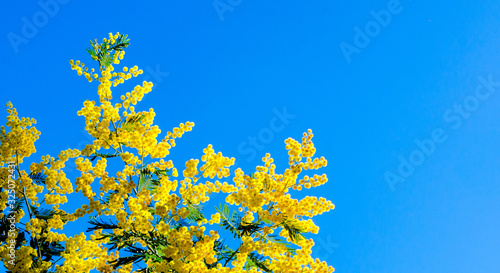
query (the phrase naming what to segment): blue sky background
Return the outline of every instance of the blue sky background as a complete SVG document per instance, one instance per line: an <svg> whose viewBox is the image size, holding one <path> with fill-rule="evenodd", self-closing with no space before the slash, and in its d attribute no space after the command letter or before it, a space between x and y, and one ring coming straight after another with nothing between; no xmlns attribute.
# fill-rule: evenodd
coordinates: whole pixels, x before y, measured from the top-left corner
<svg viewBox="0 0 500 273"><path fill-rule="evenodd" d="M138 106L139 110L156 109L156 122L164 132L188 120L197 123L193 131L185 135L171 153L171 158L180 170L187 159L200 157L207 144L213 144L215 150L236 158L238 166L251 172L266 152L271 152L283 171L286 155L283 141L289 137L298 138L310 127L313 131L318 155L328 158L328 166L318 171L328 173L329 181L325 186L295 195L319 195L333 201L337 209L314 219L320 228L313 254L325 260L339 272L387 273L406 272L494 272L500 268L499 202L500 192L500 117L500 68L499 40L500 8L497 1L341 1L180 1L61 1L42 0L4 3L0 18L0 65L2 103L11 100L21 116L37 118L37 127L42 133L34 160L70 147L83 148L89 139L83 131L84 119L75 115L86 99L97 100L96 83L90 84L70 70L69 59L80 59L90 66L91 62L86 52L90 39L106 37L108 32L129 34L131 42L122 65L137 65L145 71L135 82L153 81L155 88ZM287 123L274 132L269 124L285 110L290 115ZM440 141L427 146L427 155L416 143L431 139L433 132L441 132ZM260 151L248 143L248 137L260 137L266 142ZM391 10L391 18L380 25L371 12L387 14ZM372 36L357 37L356 27L366 35ZM354 53L343 53L346 43ZM0 116L5 124L6 111L2 110ZM456 107L466 104L462 113ZM410 175L408 164L414 164ZM129 91L122 88L117 93Z"/></svg>

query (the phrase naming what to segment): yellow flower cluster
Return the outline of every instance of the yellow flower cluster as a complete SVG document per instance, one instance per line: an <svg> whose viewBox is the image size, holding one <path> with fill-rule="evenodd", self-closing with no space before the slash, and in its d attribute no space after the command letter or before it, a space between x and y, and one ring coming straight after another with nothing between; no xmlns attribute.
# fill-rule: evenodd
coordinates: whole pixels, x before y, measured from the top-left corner
<svg viewBox="0 0 500 273"><path fill-rule="evenodd" d="M179 127L174 127L172 132L168 131L164 139L155 146L154 145L151 154L151 158L163 158L170 154L169 150L176 145L175 140L176 138L180 138L185 132L189 132L195 124L189 121L185 123L180 123Z"/></svg>
<svg viewBox="0 0 500 273"><path fill-rule="evenodd" d="M48 226L48 228L49 232L52 228L57 229L61 229L62 231L64 223L63 222L61 219L60 215L55 214L52 218L51 218L47 220Z"/></svg>
<svg viewBox="0 0 500 273"><path fill-rule="evenodd" d="M127 203L130 213L124 227L125 230L129 230L132 229L132 225L138 231L144 233L151 231L153 227L151 222L154 218L149 210L149 206L148 206L151 202L151 197L149 191L143 190L137 194L137 198L130 197Z"/></svg>
<svg viewBox="0 0 500 273"><path fill-rule="evenodd" d="M84 75L87 79L90 82L94 81L93 80L98 78L98 75L94 73L94 69L91 69L90 73L88 72L88 68L82 63L78 60L76 62L72 60L70 62L71 68L72 70L76 70L79 76Z"/></svg>
<svg viewBox="0 0 500 273"><path fill-rule="evenodd" d="M311 248L315 245L312 239L308 240L302 240L299 244L301 247L301 249L297 250L295 255L292 256L281 253L276 260L276 262L271 263L269 267L273 272L308 272L312 273L321 272L333 272L335 269L332 267L327 265L326 262L322 262L318 259L313 259L310 255L312 252Z"/></svg>
<svg viewBox="0 0 500 273"><path fill-rule="evenodd" d="M211 144L203 150L204 154L201 159L205 164L199 170L203 172L203 176L213 178L216 176L219 178L226 177L230 176L229 169L230 166L234 165L235 158L224 157L221 152L215 153L213 148Z"/></svg>
<svg viewBox="0 0 500 273"><path fill-rule="evenodd" d="M110 55L106 60L95 57L99 62L99 73L78 61L70 61L71 68L91 82L95 80L99 83L97 90L98 101L86 100L77 114L85 118L85 129L95 140L81 151L76 149L63 150L58 156L43 155L40 162L30 164L28 172L20 169L16 181L16 196L31 204L26 210L21 209L15 214L18 222L27 213L29 217L25 224L25 232L37 241L34 249L24 244L16 250L16 268L9 264L7 244L0 245L0 256L6 268L14 272L43 272L54 265L57 272L87 272L91 271L129 273L134 269L132 263L114 269L112 263L121 257L119 251L112 252L105 246L113 245L119 249L127 245L143 249L145 263L152 272L261 272L251 261L256 253L265 257L259 265L273 272L333 272L334 268L310 256L314 242L301 234L318 233L319 229L310 218L333 209L334 205L323 197L307 196L299 200L292 197L292 192L324 185L328 180L326 174L301 174L327 166L325 157L316 157L312 131L304 132L301 143L291 138L285 140L289 164L283 173L277 173L274 159L268 153L262 158L263 166L257 166L253 173L247 174L239 168L234 171L234 177L230 182L211 179L224 179L230 176L229 168L234 165L235 159L224 156L210 145L204 149L201 158L188 160L179 180L174 180L179 174L172 161L166 159L178 139L193 128L194 122L183 122L160 138L161 130L154 122L155 110L136 111L136 106L152 88L152 82L144 82L114 99L111 89L144 72L136 66L114 70L126 54L123 49L111 50L122 37L119 33L111 34L103 42ZM9 174L5 165L14 158L17 166L27 157L36 151L34 144L40 134L33 126L35 119L18 118L16 109L8 102L8 131L0 126L0 174ZM89 238L84 233L70 237L53 230L63 230L68 221L76 221L87 215L98 218L103 214L116 222L107 229L97 229ZM225 200L228 205L207 219L199 209L202 203L207 203L214 192L227 194ZM40 244L64 242L64 251L60 253L61 262L54 264L42 260ZM223 248L218 231L209 228L217 223L235 234L237 248L223 255L218 249ZM81 194L89 200L71 214L62 208L73 192ZM78 173L72 183L63 170L71 158L74 162ZM34 211L41 205L48 206L52 213L45 217L37 217ZM284 244L277 242L276 238L288 240L296 249L295 254L290 253ZM0 207L4 209L9 194L0 191ZM241 217L228 216L225 210L236 207ZM32 174L43 174L43 183L36 184ZM3 188L7 186L7 180L0 180Z"/></svg>
<svg viewBox="0 0 500 273"><path fill-rule="evenodd" d="M55 242L62 242L67 240L67 236L64 234L53 232L51 231L46 234L46 241L50 243Z"/></svg>
<svg viewBox="0 0 500 273"><path fill-rule="evenodd" d="M42 219L36 218L31 218L25 225L25 230L29 232L33 232L36 235L40 235L42 232L47 226L47 222Z"/></svg>
<svg viewBox="0 0 500 273"><path fill-rule="evenodd" d="M106 249L101 245L106 243L107 239L97 240L101 235L96 231L95 234L90 236L90 240L86 240L86 235L82 233L68 238L65 243L65 250L62 254L64 260L62 265L55 265L57 272L89 272L92 270L97 268L101 272L112 272L112 269L109 263L113 260L117 253L108 254Z"/></svg>
<svg viewBox="0 0 500 273"><path fill-rule="evenodd" d="M224 271L208 270L204 262L211 264L217 262L216 254L214 250L214 243L219 237L218 233L214 231L210 231L210 235L205 235L205 227L192 226L188 228L186 226L179 229L169 229L164 223L161 225L167 228L163 228L167 234L169 245L162 250L162 253L166 259L159 262L147 262L149 268L155 268L155 272L222 272ZM200 238L195 243L193 238Z"/></svg>
<svg viewBox="0 0 500 273"><path fill-rule="evenodd" d="M35 270L32 269L33 262L32 255L37 255L36 250L28 246L22 246L15 251L15 256L11 263L6 261L11 261L12 257L9 256L10 252L6 244L0 247L0 257L4 262L5 267L13 273L18 273L35 272L39 273L44 272L50 268L51 264L52 263L43 261L39 267Z"/></svg>
<svg viewBox="0 0 500 273"><path fill-rule="evenodd" d="M13 108L12 102L7 102L7 113L8 113L6 126L10 128L7 133L5 126L0 126L0 161L3 165L8 163L12 157L18 162L22 163L24 158L29 157L31 154L36 152L34 142L39 138L40 132L32 125L36 124L36 120L31 118L18 118L17 108Z"/></svg>
<svg viewBox="0 0 500 273"><path fill-rule="evenodd" d="M199 173L197 167L198 162L199 164L199 160L191 159L185 163L186 168L183 172L184 177L189 178L193 178Z"/></svg>
<svg viewBox="0 0 500 273"><path fill-rule="evenodd" d="M63 204L67 202L68 201L66 196L62 195L54 194L46 194L45 197L45 202L47 205L58 204Z"/></svg>

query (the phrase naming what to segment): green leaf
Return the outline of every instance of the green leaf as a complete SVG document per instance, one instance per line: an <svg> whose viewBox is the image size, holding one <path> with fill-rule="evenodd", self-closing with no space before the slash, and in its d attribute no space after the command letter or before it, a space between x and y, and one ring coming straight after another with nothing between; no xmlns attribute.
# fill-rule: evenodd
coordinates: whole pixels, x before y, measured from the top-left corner
<svg viewBox="0 0 500 273"><path fill-rule="evenodd" d="M205 218L202 212L203 208L201 205L197 205L189 203L188 204L186 207L189 211L189 215L186 217L190 220L197 222L197 221L205 219Z"/></svg>
<svg viewBox="0 0 500 273"><path fill-rule="evenodd" d="M42 172L38 173L31 173L27 176L32 179L32 181L36 183L37 185L44 184L45 184L46 175L42 174L44 173Z"/></svg>
<svg viewBox="0 0 500 273"><path fill-rule="evenodd" d="M261 270L265 272L273 272L267 267L266 262L268 259L262 255L257 254L253 253L249 253L249 254L247 257L247 266L246 264L247 270L248 270L254 267L256 267Z"/></svg>
<svg viewBox="0 0 500 273"><path fill-rule="evenodd" d="M139 181L138 188L138 192L145 188L149 190L151 190L152 186L151 187L152 178L152 174L147 168L143 168L141 169L140 170Z"/></svg>
<svg viewBox="0 0 500 273"><path fill-rule="evenodd" d="M142 121L145 117L146 116L138 112L138 114L131 116L129 116L125 122L125 123L122 124L122 128L125 130L129 132L131 132L135 129L136 125Z"/></svg>
<svg viewBox="0 0 500 273"><path fill-rule="evenodd" d="M219 226L221 226L226 230L230 231L234 236L234 238L241 238L241 235L239 230L239 226L241 222L241 218L236 211L230 211L230 206L226 204L225 203L223 207L221 203L218 209L216 206L216 210L218 211L222 218L220 223Z"/></svg>
<svg viewBox="0 0 500 273"><path fill-rule="evenodd" d="M118 225L113 223L110 219L109 223L108 223L101 219L102 220L91 220L90 219L89 224L93 225L91 227L87 228L86 232L90 232L96 230L110 230L118 228Z"/></svg>
<svg viewBox="0 0 500 273"><path fill-rule="evenodd" d="M284 229L288 231L289 237L292 242L296 242L305 238L303 234L301 233L304 233L304 230L298 227L297 224L297 220L295 219L286 219L281 223Z"/></svg>

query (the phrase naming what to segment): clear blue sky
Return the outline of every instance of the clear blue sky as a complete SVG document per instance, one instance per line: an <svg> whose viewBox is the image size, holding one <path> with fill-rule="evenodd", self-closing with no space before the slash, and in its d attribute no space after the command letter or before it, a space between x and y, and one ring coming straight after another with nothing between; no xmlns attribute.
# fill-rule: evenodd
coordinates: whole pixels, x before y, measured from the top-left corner
<svg viewBox="0 0 500 273"><path fill-rule="evenodd" d="M249 1L243 0L193 1L59 1L42 0L5 2L0 18L1 102L11 100L21 115L36 118L41 135L34 158L70 147L82 147L88 140L83 132L84 120L76 115L85 99L96 99L96 84L90 84L70 70L69 59L79 59L91 65L86 52L90 39L105 37L109 31L128 34L132 42L122 64L144 68L142 79L154 81L155 87L137 109L155 108L157 114L156 123L165 131L187 120L197 123L194 130L181 139L171 156L179 168L188 158L199 158L207 144L237 159L238 166L249 172L268 151L281 163L286 156L283 141L288 137L298 138L310 127L313 131L318 155L329 159L328 167L321 170L328 174L330 181L324 186L301 194L325 196L337 206L335 210L316 218L320 229L313 252L341 272L363 273L462 272L496 272L500 266L500 220L498 215L500 194L500 56L500 7L497 1L411 1L407 0L341 1ZM250 144L249 137L257 138L257 144ZM2 109L0 117L5 122L6 113Z"/></svg>

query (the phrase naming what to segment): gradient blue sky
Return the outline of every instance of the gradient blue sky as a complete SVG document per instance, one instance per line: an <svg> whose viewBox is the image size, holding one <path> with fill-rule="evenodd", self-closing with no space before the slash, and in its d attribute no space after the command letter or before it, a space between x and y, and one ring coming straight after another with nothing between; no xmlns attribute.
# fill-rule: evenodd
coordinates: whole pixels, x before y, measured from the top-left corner
<svg viewBox="0 0 500 273"><path fill-rule="evenodd" d="M197 123L194 129L180 140L170 156L180 168L187 159L200 157L205 146L210 143L225 155L236 157L238 166L249 172L260 162L259 158L269 151L280 164L287 158L283 141L288 137L300 138L303 131L312 128L318 155L329 159L328 167L320 170L328 174L330 180L325 186L298 194L319 195L332 200L337 209L315 219L320 228L313 254L325 260L339 272L383 273L442 272L496 272L500 266L499 206L500 188L500 117L500 64L500 8L498 1L387 1L256 1L234 0L205 1L60 1L43 0L39 1L10 1L3 4L0 20L1 99L12 101L20 115L36 118L41 135L34 158L71 147L81 148L89 141L83 132L84 120L76 115L85 99L97 99L96 87L69 69L69 59L79 59L90 65L86 50L90 39L105 37L109 31L128 34L132 42L121 64L142 67L145 73L138 79L153 81L156 87L139 105L138 109L154 108L157 114L156 123L165 131L187 120ZM248 138L257 137L258 148L249 143ZM285 108L288 115L285 124L280 118ZM2 109L0 116L5 123L6 112Z"/></svg>

